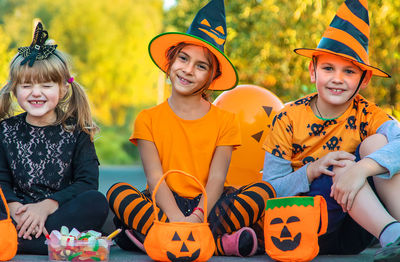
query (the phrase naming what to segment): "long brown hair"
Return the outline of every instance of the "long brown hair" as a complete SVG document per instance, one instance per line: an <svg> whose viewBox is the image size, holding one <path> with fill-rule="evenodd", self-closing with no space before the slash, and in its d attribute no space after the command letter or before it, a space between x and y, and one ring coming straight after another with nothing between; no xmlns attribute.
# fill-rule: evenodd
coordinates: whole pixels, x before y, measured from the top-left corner
<svg viewBox="0 0 400 262"><path fill-rule="evenodd" d="M203 46L201 46L205 51L206 57L208 62L210 66L210 72L209 78L203 87L193 93L193 95L195 95L201 93L202 97L207 100L209 100L209 96L207 93L207 91L213 80L219 77L221 74L219 62L215 55L207 48ZM171 67L172 66L181 50L187 46L191 45L195 45L189 43L181 42L175 46L171 46L167 51L166 55L167 59L167 63L166 72L167 76L169 76Z"/></svg>
<svg viewBox="0 0 400 262"><path fill-rule="evenodd" d="M96 133L99 129L92 118L88 99L84 90L76 81L66 82L72 77L70 72L68 60L65 54L57 50L53 54L46 59L36 61L31 68L28 64L20 65L23 58L19 53L11 60L8 82L0 91L0 120L8 118L14 115L15 111L13 97L16 96L16 88L18 84L25 83L36 83L53 82L57 83L61 86L70 85L65 95L60 100L55 109L57 117L54 125L61 124L66 131L73 131L75 126L70 124L69 120L72 119L75 121L78 128L90 135L92 141Z"/></svg>

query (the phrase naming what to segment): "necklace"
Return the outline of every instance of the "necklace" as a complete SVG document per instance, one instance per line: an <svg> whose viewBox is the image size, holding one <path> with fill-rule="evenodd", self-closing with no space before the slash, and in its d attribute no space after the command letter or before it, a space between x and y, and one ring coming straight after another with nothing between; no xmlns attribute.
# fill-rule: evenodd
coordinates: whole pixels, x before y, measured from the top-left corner
<svg viewBox="0 0 400 262"><path fill-rule="evenodd" d="M320 117L323 118L324 118L320 112L318 107L317 104L318 99L317 97L315 104L315 106Z"/></svg>

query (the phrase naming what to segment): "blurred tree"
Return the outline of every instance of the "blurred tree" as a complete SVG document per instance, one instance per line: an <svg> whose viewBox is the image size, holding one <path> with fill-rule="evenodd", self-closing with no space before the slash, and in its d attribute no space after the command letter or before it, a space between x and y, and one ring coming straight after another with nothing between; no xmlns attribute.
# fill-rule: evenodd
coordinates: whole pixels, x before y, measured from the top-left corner
<svg viewBox="0 0 400 262"><path fill-rule="evenodd" d="M127 109L134 107L141 107L156 103L158 71L148 56L147 47L150 39L160 32L162 24L162 0L137 0L133 1L119 0L111 1L71 0L68 5L63 5L59 16L54 19L52 24L53 28L63 27L63 31L57 30L54 36L66 49L68 53L76 54L79 59L76 64L77 70L80 74L78 78L86 86L91 86L90 93L94 107L95 115L105 124L125 124Z"/></svg>
<svg viewBox="0 0 400 262"><path fill-rule="evenodd" d="M381 0L377 1L369 1L369 9L373 10L370 14L371 33L370 54L370 59L372 64L377 66L390 74L392 78L388 80L387 79L377 78L372 82L371 88L367 88L364 92L368 97L375 98L375 102L379 104L388 104L397 108L400 108L399 94L400 86L400 2L393 0Z"/></svg>
<svg viewBox="0 0 400 262"><path fill-rule="evenodd" d="M0 39L3 41L0 41L0 87L4 86L6 82L6 80L8 76L8 69L9 63L12 57L12 53L9 50L9 46L11 41L9 36L5 33L2 26L0 24Z"/></svg>

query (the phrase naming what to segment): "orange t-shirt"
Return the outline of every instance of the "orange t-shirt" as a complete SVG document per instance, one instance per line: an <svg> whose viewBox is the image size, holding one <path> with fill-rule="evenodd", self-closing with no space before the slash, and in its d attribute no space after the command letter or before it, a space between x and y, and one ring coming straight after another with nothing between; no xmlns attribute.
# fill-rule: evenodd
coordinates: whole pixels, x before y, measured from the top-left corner
<svg viewBox="0 0 400 262"><path fill-rule="evenodd" d="M328 153L334 151L345 151L350 153L354 153L359 144L367 137L376 133L377 130L384 122L393 119L376 105L366 100L360 95L356 95L352 103L346 111L339 117L333 120L322 120L315 116L310 106L310 102L317 94L313 93L287 105L276 115L271 129L264 142L263 148L270 153L274 155L285 159L291 161L293 169L296 170L309 162L312 162L324 156Z"/></svg>
<svg viewBox="0 0 400 262"><path fill-rule="evenodd" d="M175 114L170 107L167 101L161 104L152 108L141 111L137 117L135 122L134 131L130 139L131 143L137 144L137 139L152 141L157 148L164 173L172 169L176 169L184 171L196 177L205 187L207 180L211 162L216 146L240 146L241 140L239 123L234 113L220 109L212 104L208 113L200 119L194 120L186 120L182 119ZM183 197L193 198L202 192L195 182L187 178L171 174L166 180L170 189Z"/></svg>

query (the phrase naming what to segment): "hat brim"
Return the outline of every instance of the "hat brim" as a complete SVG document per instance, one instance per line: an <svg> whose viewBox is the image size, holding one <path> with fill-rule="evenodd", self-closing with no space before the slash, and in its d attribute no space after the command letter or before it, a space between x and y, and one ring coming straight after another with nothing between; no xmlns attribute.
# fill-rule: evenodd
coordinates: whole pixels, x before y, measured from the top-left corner
<svg viewBox="0 0 400 262"><path fill-rule="evenodd" d="M149 52L150 56L153 61L162 71L166 72L167 64L168 63L167 59L166 54L169 48L183 42L196 45L203 46L207 48L215 55L219 62L220 66L221 75L217 78L213 80L208 89L213 90L228 90L233 88L237 85L238 81L238 75L236 69L227 57L220 50L210 43L198 37L189 34L177 32L167 32L159 35L153 38L149 44Z"/></svg>
<svg viewBox="0 0 400 262"><path fill-rule="evenodd" d="M341 53L337 53L326 49L321 49L317 48L315 49L299 48L294 50L294 52L300 55L311 58L319 54L323 54L326 53L335 55L340 56L344 58L349 60L354 63L362 69L371 71L373 75L383 77L390 78L391 76L387 73L380 69L364 63L362 63L356 60L352 57Z"/></svg>

